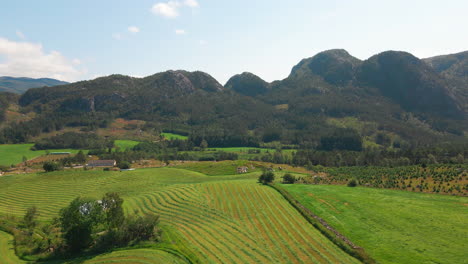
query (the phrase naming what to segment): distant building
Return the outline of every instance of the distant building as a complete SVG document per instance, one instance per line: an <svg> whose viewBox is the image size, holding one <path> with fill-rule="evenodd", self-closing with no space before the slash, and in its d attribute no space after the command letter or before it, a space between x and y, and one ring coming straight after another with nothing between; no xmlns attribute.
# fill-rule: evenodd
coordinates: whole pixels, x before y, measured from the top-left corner
<svg viewBox="0 0 468 264"><path fill-rule="evenodd" d="M239 174L243 173L247 173L248 171L248 167L244 166L240 167L237 168L237 173Z"/></svg>
<svg viewBox="0 0 468 264"><path fill-rule="evenodd" d="M114 160L92 160L88 162L87 166L90 167L112 167L116 166L116 161Z"/></svg>

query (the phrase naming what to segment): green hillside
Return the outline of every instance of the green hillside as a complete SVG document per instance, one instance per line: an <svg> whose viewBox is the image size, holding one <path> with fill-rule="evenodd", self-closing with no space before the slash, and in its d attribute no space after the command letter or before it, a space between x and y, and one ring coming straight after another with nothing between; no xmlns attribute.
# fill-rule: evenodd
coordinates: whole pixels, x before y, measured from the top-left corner
<svg viewBox="0 0 468 264"><path fill-rule="evenodd" d="M210 147L255 147L273 142L318 149L322 139L340 130L330 119L352 119L361 124L375 124L357 133L366 143L366 148L385 150L393 145L397 148L408 146L433 146L435 142L466 143L468 128L465 89L466 85L460 76L464 76L465 59L460 59L447 66L458 74L445 74L436 60L422 60L407 52L386 51L362 61L354 57L344 50L328 50L317 54L298 63L287 78L268 83L251 73L245 73L232 77L224 87L206 72L166 71L142 78L115 75L58 86L30 89L19 98L19 114L31 113L32 119L19 125L10 123L0 130L0 143L23 143L44 133L58 131L71 127L86 131L105 129L117 118L142 121L141 132L177 131L188 136L194 147L199 145L205 139ZM378 139L380 135L392 136L391 144L381 144ZM0 105L0 123L2 110Z"/></svg>
<svg viewBox="0 0 468 264"><path fill-rule="evenodd" d="M358 263L326 238L303 218L283 197L272 188L255 183L258 173L228 176L207 176L203 174L181 169L162 168L158 169L144 169L128 172L76 171L30 174L0 177L0 215L22 216L28 207L34 205L38 206L40 221L47 221L57 214L59 209L65 206L76 196L91 197L99 197L108 192L119 192L125 200L124 207L128 213L138 209L140 213L151 212L161 215L161 223L163 230L163 242L151 248L175 251L196 263ZM160 251L149 254L131 251L112 253L106 261L102 255L93 260L119 264L121 259L144 258L147 263L158 263L154 254L160 255Z"/></svg>
<svg viewBox="0 0 468 264"><path fill-rule="evenodd" d="M468 243L468 233L466 226L468 219L468 197L460 197L430 194L423 194L400 191L356 187L313 185L281 185L304 205L358 245L366 249L369 254L380 263L445 263L449 264L466 263L467 256L466 247Z"/></svg>

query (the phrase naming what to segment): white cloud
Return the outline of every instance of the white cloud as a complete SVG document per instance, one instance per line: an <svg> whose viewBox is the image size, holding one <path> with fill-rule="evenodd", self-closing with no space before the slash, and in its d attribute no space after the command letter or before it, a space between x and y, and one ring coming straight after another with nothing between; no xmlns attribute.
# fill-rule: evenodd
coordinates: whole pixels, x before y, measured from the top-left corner
<svg viewBox="0 0 468 264"><path fill-rule="evenodd" d="M158 3L154 5L153 6L151 10L154 14L159 15L170 18L173 18L179 16L179 13L178 8L180 7L180 3L177 1L170 1L166 3Z"/></svg>
<svg viewBox="0 0 468 264"><path fill-rule="evenodd" d="M23 32L22 32L18 30L17 29L16 34L20 39L25 39L26 37Z"/></svg>
<svg viewBox="0 0 468 264"><path fill-rule="evenodd" d="M175 33L178 35L182 35L186 34L186 31L182 29L179 29L175 30Z"/></svg>
<svg viewBox="0 0 468 264"><path fill-rule="evenodd" d="M47 77L67 81L76 81L87 71L78 69L73 65L78 61L68 59L57 51L45 52L41 44L25 42L16 42L4 38L0 38L0 58L5 57L0 63L0 76L28 77L35 78Z"/></svg>
<svg viewBox="0 0 468 264"><path fill-rule="evenodd" d="M179 10L180 8L186 6L184 7L194 8L199 6L198 2L195 0L187 0L180 2L182 1L175 0L171 0L167 2L162 2L154 4L151 9L151 12L157 15L163 16L169 18L173 18L178 17L180 13Z"/></svg>
<svg viewBox="0 0 468 264"><path fill-rule="evenodd" d="M191 7L198 7L199 5L197 1L195 0L185 0L184 3L184 5Z"/></svg>
<svg viewBox="0 0 468 264"><path fill-rule="evenodd" d="M140 29L138 27L134 26L130 26L129 28L128 26L128 31L132 33L136 33L140 32Z"/></svg>
<svg viewBox="0 0 468 264"><path fill-rule="evenodd" d="M208 44L208 42L204 40L200 40L199 43L201 46L204 46Z"/></svg>

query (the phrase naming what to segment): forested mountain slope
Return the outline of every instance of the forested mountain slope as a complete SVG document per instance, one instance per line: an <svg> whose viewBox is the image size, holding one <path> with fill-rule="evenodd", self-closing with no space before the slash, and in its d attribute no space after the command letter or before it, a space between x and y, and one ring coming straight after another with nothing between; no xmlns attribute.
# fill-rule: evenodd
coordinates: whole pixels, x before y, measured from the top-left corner
<svg viewBox="0 0 468 264"><path fill-rule="evenodd" d="M105 127L116 118L143 120L153 128L182 131L200 140L204 139L225 146L255 146L261 143L276 142L301 146L318 147L322 137L333 134L359 135L365 142L379 145L391 143L395 146L421 144L429 145L435 142L466 141L465 134L468 130L466 97L458 96L466 85L465 74L457 70L449 74L442 72L463 62L457 61L447 66L437 66L440 59L421 60L406 52L389 51L378 54L364 61L357 59L344 50L329 50L303 60L293 68L287 79L268 83L251 73L243 73L232 77L224 87L208 74L202 72L170 71L159 73L143 78L115 75L59 86L29 89L19 100L22 113L35 112L35 118L19 125L13 124L0 132L0 142L23 142L44 132L60 130L64 127L86 127L90 130Z"/></svg>

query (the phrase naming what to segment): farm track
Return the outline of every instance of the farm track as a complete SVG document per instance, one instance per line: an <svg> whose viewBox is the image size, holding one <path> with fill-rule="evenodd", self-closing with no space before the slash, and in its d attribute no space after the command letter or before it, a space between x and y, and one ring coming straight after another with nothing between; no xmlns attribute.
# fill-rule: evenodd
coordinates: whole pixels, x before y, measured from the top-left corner
<svg viewBox="0 0 468 264"><path fill-rule="evenodd" d="M328 240L302 217L281 195L269 187L257 184L252 174L245 179L231 179L227 176L218 177L208 176L177 169L152 169L150 170L139 170L128 174L97 172L63 173L30 175L24 178L14 178L0 179L0 213L21 217L28 206L36 205L39 209L41 220L47 220L54 216L76 196L100 197L107 191L117 191L122 194L125 200L124 207L127 213L137 210L141 213L155 213L160 215L163 227L171 229L170 240L165 244L178 243L174 247L185 249L181 254L196 256L198 263L359 263ZM157 262L160 255L162 261L169 253L153 249L146 249L138 251L132 250L115 252L88 259L84 263L176 263L173 256L166 262Z"/></svg>

